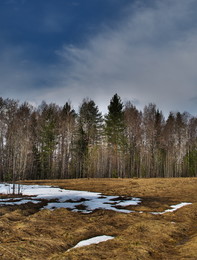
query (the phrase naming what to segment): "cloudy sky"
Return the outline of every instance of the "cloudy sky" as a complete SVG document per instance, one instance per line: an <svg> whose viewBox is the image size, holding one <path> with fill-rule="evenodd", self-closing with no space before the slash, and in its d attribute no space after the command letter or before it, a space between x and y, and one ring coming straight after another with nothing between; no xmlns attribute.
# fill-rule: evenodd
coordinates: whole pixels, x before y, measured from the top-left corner
<svg viewBox="0 0 197 260"><path fill-rule="evenodd" d="M70 100L76 110L83 98L88 97L94 100L101 110L105 113L110 100L115 93L119 94L124 102L130 100L140 109L151 102L156 104L166 115L171 111L188 111L195 116L197 112L197 0L78 0L0 0L0 97L18 99L22 102L27 101L38 106L43 100L61 105Z"/></svg>

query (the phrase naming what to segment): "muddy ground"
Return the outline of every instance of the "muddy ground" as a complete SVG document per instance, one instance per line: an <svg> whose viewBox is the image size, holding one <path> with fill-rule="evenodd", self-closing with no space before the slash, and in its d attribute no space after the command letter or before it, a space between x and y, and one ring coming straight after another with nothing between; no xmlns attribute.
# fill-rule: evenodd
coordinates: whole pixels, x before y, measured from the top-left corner
<svg viewBox="0 0 197 260"><path fill-rule="evenodd" d="M66 209L57 209L53 211L45 210L39 211L46 201L34 206L32 203L19 206L8 206L0 207L0 259L4 260L25 259L76 260L116 259L147 260L151 259L184 260L197 260L197 178L181 178L177 179L88 179L66 180L40 181L26 181L25 184L44 184L58 186L62 188L69 189L92 191L100 192L106 195L112 195L140 197L143 202L137 206L130 206L126 208L135 210L138 212L128 214L104 210L97 210L89 214L84 214L70 211ZM105 235L114 236L114 239L95 245L75 249L67 251L80 241L86 239L101 235ZM154 215L149 212L160 212L179 202L191 202L192 204L181 208L174 212L171 212L160 215Z"/></svg>

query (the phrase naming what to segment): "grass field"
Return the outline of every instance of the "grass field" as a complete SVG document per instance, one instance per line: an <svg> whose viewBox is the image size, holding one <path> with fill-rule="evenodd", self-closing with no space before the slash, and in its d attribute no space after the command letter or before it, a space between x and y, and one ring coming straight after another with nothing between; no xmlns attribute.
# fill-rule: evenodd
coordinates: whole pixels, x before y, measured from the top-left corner
<svg viewBox="0 0 197 260"><path fill-rule="evenodd" d="M99 209L89 214L84 214L70 211L66 209L46 210L39 210L42 205L29 203L17 206L4 206L0 207L0 259L4 260L19 259L35 259L42 260L47 259L54 260L59 259L72 260L116 259L125 260L129 259L134 260L164 259L169 260L197 260L197 178L181 178L177 179L86 179L66 180L26 181L25 184L29 184L52 185L67 189L91 191L100 192L105 195L109 195L135 197L140 197L142 201L139 205L125 207L136 212L127 214L113 211ZM115 237L108 241L79 248L69 250L82 240L103 235ZM193 203L175 211L156 215L150 212L161 212L181 202L188 202ZM1 195L2 199L9 195Z"/></svg>

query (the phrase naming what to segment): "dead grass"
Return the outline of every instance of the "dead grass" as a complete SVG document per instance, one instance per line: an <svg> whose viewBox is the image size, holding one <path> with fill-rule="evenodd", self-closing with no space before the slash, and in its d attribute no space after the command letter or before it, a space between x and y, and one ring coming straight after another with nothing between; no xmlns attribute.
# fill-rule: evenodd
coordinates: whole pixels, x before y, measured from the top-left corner
<svg viewBox="0 0 197 260"><path fill-rule="evenodd" d="M34 206L31 204L18 206L4 207L0 207L0 259L4 260L15 259L20 259L29 260L34 259L41 260L45 259L56 260L79 260L121 259L142 260L157 259L184 260L188 259L193 260L197 258L197 178L182 178L178 179L89 179L67 180L39 181L26 181L25 184L44 184L57 186L68 189L84 190L100 192L107 195L133 196L142 198L142 203L138 206L134 206L135 210L144 212L125 214L112 211L98 210L90 214L75 213L65 209L58 209L53 211L45 210L39 211L39 205ZM66 251L82 240L90 238L99 235L107 235L114 236L115 239L98 244ZM173 204L181 202L192 202L192 204L184 207L174 212L161 215L153 215L148 212L155 211L163 211ZM133 209L130 205L129 209Z"/></svg>

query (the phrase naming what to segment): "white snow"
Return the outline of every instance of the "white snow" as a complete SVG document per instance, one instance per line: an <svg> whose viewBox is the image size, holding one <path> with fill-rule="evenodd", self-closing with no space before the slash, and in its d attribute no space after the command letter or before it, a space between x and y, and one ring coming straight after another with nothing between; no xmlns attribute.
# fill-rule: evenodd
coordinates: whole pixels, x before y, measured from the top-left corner
<svg viewBox="0 0 197 260"><path fill-rule="evenodd" d="M140 201L140 198L133 198L133 199L132 203L130 200L123 201L119 203L119 206L123 206L124 207L125 206L136 205L136 201Z"/></svg>
<svg viewBox="0 0 197 260"><path fill-rule="evenodd" d="M72 248L67 251L69 251L75 248L77 248L90 245L94 244L98 244L98 243L113 239L115 238L111 236L102 235L104 236L99 236L95 237L85 240L80 241L79 243Z"/></svg>
<svg viewBox="0 0 197 260"><path fill-rule="evenodd" d="M29 197L17 198L12 198L0 199L0 206L13 205L19 205L24 204L29 202L34 203L41 203L44 199L46 202L46 206L43 207L43 209L48 209L52 210L58 208L67 208L75 212L90 213L97 209L111 210L124 213L131 213L136 211L125 209L123 207L129 206L133 206L137 205L142 202L140 198L128 198L116 196L104 196L100 193L84 191L70 190L61 189L57 187L37 185L22 185L20 190L22 190L23 196L27 196ZM176 205L169 206L172 208L166 210L162 212L149 212L152 214L162 214L175 211L184 206L192 204L190 203L183 202ZM12 193L12 184L0 183L0 194L5 194ZM139 213L144 213L140 211ZM17 191L17 184L16 189Z"/></svg>
<svg viewBox="0 0 197 260"><path fill-rule="evenodd" d="M164 213L176 211L178 209L184 206L186 206L191 204L193 203L189 203L183 202L182 203L175 205L171 205L171 207L170 205L171 209L168 209L162 212L151 212L151 213L156 215L159 214L164 214Z"/></svg>
<svg viewBox="0 0 197 260"><path fill-rule="evenodd" d="M126 202L124 199L118 196L104 196L100 193L84 191L69 190L61 189L57 187L46 186L36 185L22 185L22 192L24 196L28 196L30 197L20 198L0 199L0 206L11 205L17 205L24 204L28 202L36 203L40 203L43 199L47 201L47 205L42 208L46 209L67 208L73 211L85 213L90 213L96 209L100 209L111 210L125 213L129 213L133 212L133 211L122 208L123 207L131 205L137 205L142 201L138 198L126 198ZM0 184L0 193L4 194L8 194L12 189L12 184Z"/></svg>
<svg viewBox="0 0 197 260"><path fill-rule="evenodd" d="M39 203L41 202L37 200L24 200L26 199L20 200L11 200L10 198L10 201L6 201L6 202L0 200L0 206L13 205L20 205L25 204L31 202L32 203L36 203L34 204Z"/></svg>

